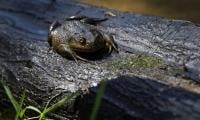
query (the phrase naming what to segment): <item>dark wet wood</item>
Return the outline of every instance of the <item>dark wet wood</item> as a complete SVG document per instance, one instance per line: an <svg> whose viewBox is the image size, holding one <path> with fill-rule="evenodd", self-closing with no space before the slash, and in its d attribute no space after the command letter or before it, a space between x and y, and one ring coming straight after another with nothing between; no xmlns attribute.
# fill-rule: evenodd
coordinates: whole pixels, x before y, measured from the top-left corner
<svg viewBox="0 0 200 120"><path fill-rule="evenodd" d="M96 92L96 86L102 79L108 79L107 88L99 114L98 119L113 119L118 120L125 119L129 120L136 119L159 120L164 119L169 120L173 119L184 120L199 120L200 102L200 85L194 81L200 81L199 73L200 55L200 26L187 21L168 20L153 16L144 16L137 14L119 12L110 10L117 16L108 18L110 19L101 25L106 31L113 34L116 41L120 48L120 53L114 53L106 58L88 63L79 60L79 66L72 60L68 60L54 53L48 52L49 46L47 42L48 26L55 20L64 20L64 18L74 15L84 15L94 17L105 18L104 13L108 10L78 3L68 0L36 0L32 1L22 0L0 0L0 70L6 83L17 98L25 90L27 94L27 103L38 106L43 106L54 94L65 91L67 93L81 89L85 89L89 88L90 92L77 99L75 103L67 110L65 105L59 111L52 115L58 119L87 119L91 109ZM145 53L158 56L172 66L171 67L155 69L123 70L114 71L105 66L114 61L128 57L138 53ZM5 104L5 96L0 94L1 105ZM79 111L78 118L76 115L76 111ZM0 93L3 93L3 89L0 89ZM173 71L178 68L180 71ZM172 71L170 74L165 71Z"/></svg>

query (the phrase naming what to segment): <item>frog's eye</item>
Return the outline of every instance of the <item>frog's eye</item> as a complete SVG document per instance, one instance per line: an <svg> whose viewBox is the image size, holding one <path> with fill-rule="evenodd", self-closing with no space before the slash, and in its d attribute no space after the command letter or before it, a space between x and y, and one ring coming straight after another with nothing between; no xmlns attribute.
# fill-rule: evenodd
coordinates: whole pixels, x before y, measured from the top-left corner
<svg viewBox="0 0 200 120"><path fill-rule="evenodd" d="M79 42L81 45L85 45L86 43L86 38L82 37L79 38Z"/></svg>

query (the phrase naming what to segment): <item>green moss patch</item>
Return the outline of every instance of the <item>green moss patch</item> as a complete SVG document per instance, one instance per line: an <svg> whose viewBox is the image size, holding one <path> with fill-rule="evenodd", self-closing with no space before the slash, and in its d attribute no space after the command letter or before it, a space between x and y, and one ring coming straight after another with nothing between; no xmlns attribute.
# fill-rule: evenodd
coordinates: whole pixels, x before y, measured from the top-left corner
<svg viewBox="0 0 200 120"><path fill-rule="evenodd" d="M142 69L149 68L157 68L164 67L165 65L163 61L159 58L154 56L150 56L145 54L138 54L140 55L129 56L129 57L118 59L120 60L112 61L111 63L107 64L107 67L113 69L113 70L116 69L130 69L137 68L135 69L144 68Z"/></svg>

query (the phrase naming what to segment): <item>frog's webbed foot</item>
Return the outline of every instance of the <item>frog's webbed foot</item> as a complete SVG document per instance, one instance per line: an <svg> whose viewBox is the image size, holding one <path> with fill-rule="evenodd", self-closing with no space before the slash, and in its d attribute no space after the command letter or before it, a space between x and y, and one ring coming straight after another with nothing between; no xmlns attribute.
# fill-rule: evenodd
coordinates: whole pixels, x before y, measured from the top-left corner
<svg viewBox="0 0 200 120"><path fill-rule="evenodd" d="M68 45L62 44L61 43L58 47L58 48L57 52L61 55L65 57L69 57L68 56L73 58L78 65L78 60L77 59L87 62L88 62L90 61L86 59L81 57L81 56L78 55L70 49Z"/></svg>
<svg viewBox="0 0 200 120"><path fill-rule="evenodd" d="M96 25L100 24L100 23L105 21L109 19L107 18L101 18L103 19L99 18L92 18L85 16L72 16L66 19L67 20L78 20L84 23L92 25Z"/></svg>

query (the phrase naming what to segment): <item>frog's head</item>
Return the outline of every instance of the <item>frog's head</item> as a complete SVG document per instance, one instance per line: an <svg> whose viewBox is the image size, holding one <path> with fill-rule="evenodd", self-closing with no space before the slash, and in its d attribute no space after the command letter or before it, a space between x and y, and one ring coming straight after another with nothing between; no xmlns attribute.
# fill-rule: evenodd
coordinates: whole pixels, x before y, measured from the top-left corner
<svg viewBox="0 0 200 120"><path fill-rule="evenodd" d="M69 44L71 49L74 51L81 52L85 52L90 53L98 51L101 49L109 49L108 53L110 53L113 49L117 51L118 51L116 43L115 43L113 38L112 35L108 34L104 34L99 31L95 30L91 30L91 32L93 35L93 37L88 38L85 36L71 37L69 41L68 40L68 44Z"/></svg>
<svg viewBox="0 0 200 120"><path fill-rule="evenodd" d="M96 47L94 41L89 40L88 41L86 37L80 36L78 37L73 37L69 38L69 39L68 43L70 47L73 51L82 52L93 52L97 50L98 49L97 46Z"/></svg>

